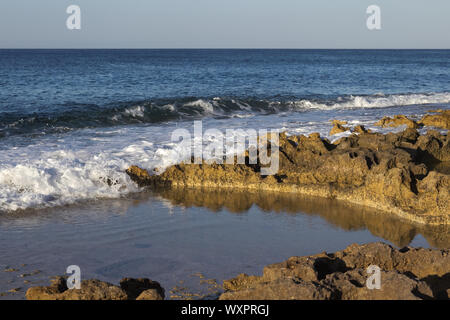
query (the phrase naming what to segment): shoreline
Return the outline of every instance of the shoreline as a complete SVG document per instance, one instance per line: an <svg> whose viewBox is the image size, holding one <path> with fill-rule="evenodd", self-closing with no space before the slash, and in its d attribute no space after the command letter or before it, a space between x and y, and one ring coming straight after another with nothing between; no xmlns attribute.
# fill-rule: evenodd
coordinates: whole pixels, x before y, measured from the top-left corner
<svg viewBox="0 0 450 320"><path fill-rule="evenodd" d="M247 164L241 165L193 165L179 164L169 168L160 175L152 175L147 171L134 166L126 172L141 186L148 186L151 193L169 201L174 205L205 207L211 209L225 207L230 211L238 213L256 203L263 211L266 205L272 208L264 198L281 202L280 210L289 213L289 197L300 202L303 196L312 199L312 207L336 200L336 215L340 214L338 209L355 204L362 207L361 212L349 210L346 215L361 215L375 203L380 215L372 216L374 227L383 234L402 225L401 221L410 222L411 228L403 233L400 238L413 231L428 230L432 238L442 230L444 235L448 224L449 187L448 158L449 136L433 130L420 134L410 122L403 117L394 117L393 121L411 127L397 133L373 133L360 126L348 129L342 121L333 123L337 130L353 131L352 135L341 138L332 143L316 134L305 136L287 136L282 133L279 145L281 150L280 171L277 176L261 176L257 166ZM291 258L275 266L277 277L267 279L266 270L262 276L240 275L224 282L225 292L221 295L221 299L377 299L448 299L448 249L395 249L388 245L370 243L366 245L353 245L342 251L333 253ZM29 299L131 299L125 289L99 280L86 280L87 292L83 291L78 294L64 289L63 281L61 277L51 287L32 287ZM362 292L367 256L376 258L372 262L384 265L383 275L388 281L388 288L402 288L396 292ZM147 291L141 299L162 300L164 296L159 289L151 288ZM292 268L288 265L293 261L303 263L305 259L309 262L301 267L300 275L285 276ZM431 256L438 255L439 259L430 258L435 266L428 271L418 274L412 270L420 265L428 269L428 263L422 263ZM144 288L153 281L146 279L130 279ZM345 257L348 252L353 252L352 266L347 264ZM390 216L400 219L395 227L387 222ZM415 257L409 262L403 259L406 253ZM344 261L346 266L342 269L340 260L336 266L336 257ZM381 125L391 125L391 120L385 119ZM234 197L233 193L247 194L245 197ZM403 268L405 263L412 265L407 269ZM126 277L128 269L120 274ZM434 267L446 269L435 271ZM269 197L270 193L278 196Z"/></svg>
<svg viewBox="0 0 450 320"><path fill-rule="evenodd" d="M262 276L240 274L234 278L223 281L223 287L217 288L218 300L415 300L448 300L450 296L450 253L448 249L441 250L406 247L399 250L380 242L359 245L354 243L343 250L332 253L325 252L310 256L292 257L283 262L268 265L264 267ZM145 278L122 278L119 286L95 279L81 281L81 288L72 290L67 288L66 277L56 276L51 282L50 286L30 287L26 293L27 300L165 300L165 290L158 282ZM370 275L367 270L369 266L377 266L380 274L380 286L376 288L369 288L368 281Z"/></svg>
<svg viewBox="0 0 450 320"><path fill-rule="evenodd" d="M402 115L392 118L383 118L378 125L383 126L393 126L408 125L407 129L398 133L373 133L360 126L354 127L352 135L341 138L332 143L318 134L291 136L281 133L278 147L280 151L280 170L275 176L262 176L260 163L253 165L248 163L248 155L246 164L187 164L183 163L169 167L161 174L151 174L147 171L136 166L130 167L127 171L128 175L141 186L177 188L193 188L226 190L235 189L293 193L338 200L365 206L392 213L416 223L432 225L450 225L450 176L448 172L450 165L450 140L447 134L442 134L432 129L421 135L416 129L421 125L434 126L446 129L450 128L450 110L435 110L433 115L427 115L418 123ZM332 132L344 132L351 129L343 127L343 122L333 121Z"/></svg>
<svg viewBox="0 0 450 320"><path fill-rule="evenodd" d="M0 272L1 292L7 294L0 299L23 299L25 291L31 286L47 285L49 276L61 275L71 263L80 265L83 279L98 279L115 284L124 277L143 277L157 280L166 289L175 291L177 296L196 299L207 292L209 286L202 283L209 279L216 279L218 284L240 273L258 274L265 265L297 255L309 255L324 251L334 252L354 243L364 243L383 241L398 249L406 246L441 249L449 248L448 228L416 225L384 213L358 206L350 206L338 201L284 194L238 192L206 194L201 190L183 192L170 189L157 192L140 193L133 199L110 202L106 201L96 209L89 204L83 208L75 207L64 212L57 210L38 221L27 218L1 223L3 235L11 240L4 248L5 255L0 269L15 268L16 272ZM23 230L27 230L26 235L20 236L15 230ZM40 274L29 276L36 270L41 270ZM21 288L20 292L8 292L16 288ZM65 241L76 238L80 241Z"/></svg>

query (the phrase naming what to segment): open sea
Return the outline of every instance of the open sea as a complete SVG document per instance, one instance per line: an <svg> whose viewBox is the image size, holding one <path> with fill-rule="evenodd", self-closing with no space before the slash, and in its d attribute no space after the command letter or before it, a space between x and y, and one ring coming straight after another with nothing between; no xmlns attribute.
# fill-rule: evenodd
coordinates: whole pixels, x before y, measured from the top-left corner
<svg viewBox="0 0 450 320"><path fill-rule="evenodd" d="M353 125L362 124L375 131L387 131L373 126L382 116L400 114L421 116L431 109L450 108L450 50L0 50L0 292L16 287L23 288L17 293L6 294L8 298L22 298L26 286L18 273L6 273L1 270L10 266L26 272L41 271L30 277L32 283L46 284L50 275L63 274L68 265L79 264L84 276L115 282L126 276L147 277L161 282L167 289L189 279L192 290L203 290L193 275L200 273L220 281L243 272L258 274L265 264L277 262L292 256L339 250L354 242L384 241L397 246L449 247L448 231L427 230L392 218L381 218L375 213L323 200L311 203L307 200L281 198L276 206L257 198L249 198L242 195L216 196L229 202L215 206L198 200L211 195L187 195L157 194L141 190L124 172L130 165L137 165L146 169L163 168L184 161L191 153L170 139L176 128L192 129L195 120L202 120L204 129L280 129L296 135L317 132L333 140L343 135L328 136L332 119L347 120ZM243 202L248 205L241 207L234 205Z"/></svg>

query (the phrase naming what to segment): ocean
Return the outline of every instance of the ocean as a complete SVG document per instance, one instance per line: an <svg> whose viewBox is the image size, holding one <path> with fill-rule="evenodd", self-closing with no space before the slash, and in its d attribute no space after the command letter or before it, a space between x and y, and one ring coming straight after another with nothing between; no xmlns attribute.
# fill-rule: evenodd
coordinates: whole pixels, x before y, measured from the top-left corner
<svg viewBox="0 0 450 320"><path fill-rule="evenodd" d="M177 149L169 137L176 126L190 128L194 120L203 120L205 128L275 128L300 133L320 132L326 136L329 129L329 120L336 118L369 124L384 115L395 113L421 113L433 106L448 106L450 102L450 50L0 50L0 211L59 206L89 199L119 197L138 190L123 171L132 164L146 168L165 167L183 160L187 154ZM115 186L109 186L105 177L121 182Z"/></svg>
<svg viewBox="0 0 450 320"><path fill-rule="evenodd" d="M32 280L45 285L50 275L63 274L68 265L79 264L84 275L114 282L125 276L149 277L169 288L189 279L192 290L203 290L193 275L200 272L219 281L243 272L257 275L265 264L281 261L291 256L339 250L354 242L384 241L397 246L447 247L448 232L418 227L397 219L323 200L311 203L305 200L279 198L276 208L246 196L233 195L227 203L214 205L199 200L207 196L158 194L139 188L124 172L130 165L162 170L191 156L189 152L171 139L172 131L181 128L192 130L194 121L202 121L203 129L276 129L293 134L307 134L317 132L333 141L348 132L329 137L330 120L339 119L380 132L402 130L402 128L382 129L373 124L384 116L402 114L419 117L431 109L450 108L450 50L0 50L0 258L0 267L27 265L22 271L41 270ZM3 273L0 277L0 291L23 285L15 275Z"/></svg>

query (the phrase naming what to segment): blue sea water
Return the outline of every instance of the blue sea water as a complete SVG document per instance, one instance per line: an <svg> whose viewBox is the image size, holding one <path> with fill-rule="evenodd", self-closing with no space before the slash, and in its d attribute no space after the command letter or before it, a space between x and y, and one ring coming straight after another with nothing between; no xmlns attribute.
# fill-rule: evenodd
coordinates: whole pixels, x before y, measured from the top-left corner
<svg viewBox="0 0 450 320"><path fill-rule="evenodd" d="M233 277L239 273L258 274L266 264L282 261L290 256L314 254L323 251L333 252L353 243L384 241L396 246L448 247L448 229L415 225L386 215L376 215L366 208L350 208L331 201L277 200L274 209L263 203L248 204L247 195L224 204L214 204L205 196L170 197L144 192L130 180L124 171L132 164L148 169L163 168L184 160L190 151L171 140L171 133L178 128L192 129L194 120L202 120L204 129L279 129L295 134L318 133L333 140L342 135L328 136L332 119L346 120L352 125L362 124L375 131L387 131L373 125L382 116L398 114L420 117L430 109L450 108L450 50L0 50L0 258L0 269L13 267L30 276L31 284L25 284L17 272L0 272L0 292L32 285L47 285L49 276L64 273L68 265L76 264L81 267L83 279L96 278L116 283L123 277L147 277L160 282L167 290L180 285L207 291L193 275L200 273L219 281ZM23 298L23 290L0 299Z"/></svg>
<svg viewBox="0 0 450 320"><path fill-rule="evenodd" d="M63 205L85 199L118 197L138 189L123 172L129 165L136 164L146 168L163 167L181 161L184 154L170 140L170 132L179 127L191 128L193 120L203 119L205 128L276 128L298 133L319 132L326 136L329 130L329 119L339 118L371 126L382 115L400 113L421 115L431 106L448 107L450 102L450 50L0 50L0 211ZM109 186L107 177L119 181L117 186Z"/></svg>

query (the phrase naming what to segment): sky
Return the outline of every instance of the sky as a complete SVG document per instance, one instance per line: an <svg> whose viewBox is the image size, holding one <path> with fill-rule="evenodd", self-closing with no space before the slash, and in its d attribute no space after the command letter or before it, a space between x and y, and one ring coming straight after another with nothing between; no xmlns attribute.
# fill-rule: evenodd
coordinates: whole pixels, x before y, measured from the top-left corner
<svg viewBox="0 0 450 320"><path fill-rule="evenodd" d="M0 0L0 48L378 48L450 48L450 0L231 0ZM78 5L81 10L81 30L70 30L65 26L68 15L65 10L71 5ZM365 11L369 5L379 5L381 12L381 30L369 30L365 24L369 16Z"/></svg>

